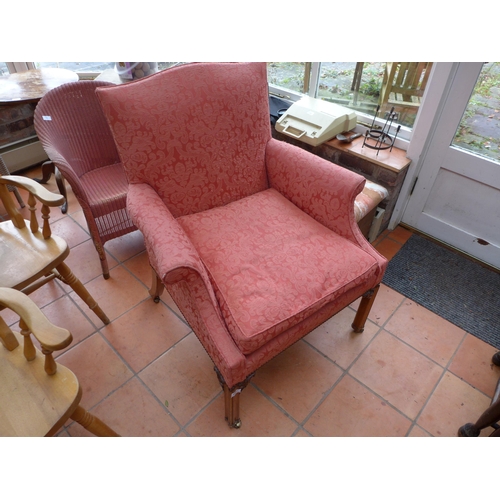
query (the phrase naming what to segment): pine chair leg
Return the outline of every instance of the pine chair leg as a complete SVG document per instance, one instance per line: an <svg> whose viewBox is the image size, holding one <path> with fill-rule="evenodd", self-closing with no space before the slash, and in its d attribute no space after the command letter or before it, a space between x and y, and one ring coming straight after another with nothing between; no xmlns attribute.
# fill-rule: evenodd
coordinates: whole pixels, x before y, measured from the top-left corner
<svg viewBox="0 0 500 500"><path fill-rule="evenodd" d="M78 278L76 278L68 266L63 262L55 268L60 274L64 282L69 285L88 306L101 320L105 324L109 324L110 322L109 318L104 313L95 300L81 282Z"/></svg>
<svg viewBox="0 0 500 500"><path fill-rule="evenodd" d="M154 269L152 268L151 267L152 275L152 285L149 291L150 296L152 297L155 303L159 303L160 301L160 297L162 294L164 289L164 285L160 278L157 275Z"/></svg>
<svg viewBox="0 0 500 500"><path fill-rule="evenodd" d="M368 291L363 295L354 320L352 324L352 328L355 333L361 333L364 331L364 327L369 314L377 294L380 287L378 284L376 287Z"/></svg>
<svg viewBox="0 0 500 500"><path fill-rule="evenodd" d="M119 435L103 422L98 418L87 411L80 406L78 406L75 411L70 418L77 422L93 434L99 437L120 437Z"/></svg>
<svg viewBox="0 0 500 500"><path fill-rule="evenodd" d="M248 384L251 379L255 374L255 373L250 374L245 380L237 384L231 388L228 387L217 367L214 367L220 384L223 389L224 394L225 412L225 418L230 428L241 428L241 421L239 411L240 393Z"/></svg>

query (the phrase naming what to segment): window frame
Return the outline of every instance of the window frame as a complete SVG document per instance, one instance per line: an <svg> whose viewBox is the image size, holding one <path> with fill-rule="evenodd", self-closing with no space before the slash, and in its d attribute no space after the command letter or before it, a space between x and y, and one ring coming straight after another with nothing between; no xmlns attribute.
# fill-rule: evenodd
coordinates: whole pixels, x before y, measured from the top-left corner
<svg viewBox="0 0 500 500"><path fill-rule="evenodd" d="M304 78L307 82L308 88L307 92L297 92L277 85L269 84L269 93L294 102L298 101L305 95L315 98L317 98L321 72L321 62L310 62L306 64L306 71L309 71L309 78ZM407 150L415 126L411 129L405 126L401 127L394 145L400 149ZM355 130L364 134L369 127L362 123L372 123L374 116L354 110L358 118L358 123ZM24 71L35 68L35 62L6 62L8 68L10 73ZM93 79L98 76L101 72L76 72L81 79ZM375 123L383 128L386 119L376 118ZM390 134L395 135L398 124L391 126Z"/></svg>
<svg viewBox="0 0 500 500"><path fill-rule="evenodd" d="M305 95L315 98L317 98L320 81L321 69L321 62L305 63L310 65L310 70L309 87L308 91L303 93L295 91L273 84L269 84L269 89L270 93L291 101L295 102L299 100ZM407 150L410 141L415 127L411 128L405 126L401 126L394 145L400 149ZM355 130L364 134L370 128L362 123L373 123L374 116L353 109L358 117L358 123ZM379 117L375 119L375 123L382 128L387 120ZM392 124L389 134L394 135L396 132L398 124Z"/></svg>

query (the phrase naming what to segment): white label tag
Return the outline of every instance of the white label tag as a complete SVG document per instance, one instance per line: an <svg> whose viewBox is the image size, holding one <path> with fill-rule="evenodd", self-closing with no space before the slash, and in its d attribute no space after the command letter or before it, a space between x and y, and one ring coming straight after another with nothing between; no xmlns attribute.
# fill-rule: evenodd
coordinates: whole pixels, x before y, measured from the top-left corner
<svg viewBox="0 0 500 500"><path fill-rule="evenodd" d="M47 121L51 121L51 116L43 116L43 120Z"/></svg>

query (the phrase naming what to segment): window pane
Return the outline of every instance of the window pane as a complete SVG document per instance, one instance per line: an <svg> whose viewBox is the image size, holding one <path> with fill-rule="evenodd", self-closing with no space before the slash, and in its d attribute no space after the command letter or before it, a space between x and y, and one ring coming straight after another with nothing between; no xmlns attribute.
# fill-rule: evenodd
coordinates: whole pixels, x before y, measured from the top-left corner
<svg viewBox="0 0 500 500"><path fill-rule="evenodd" d="M5 62L0 62L0 76L4 76L9 74L9 71Z"/></svg>
<svg viewBox="0 0 500 500"><path fill-rule="evenodd" d="M267 65L268 79L268 83L274 85L298 92L304 92L304 80L306 63L302 62L268 62Z"/></svg>
<svg viewBox="0 0 500 500"><path fill-rule="evenodd" d="M158 62L158 69L159 71L175 66L179 65L186 64L185 62Z"/></svg>
<svg viewBox="0 0 500 500"><path fill-rule="evenodd" d="M385 63L330 62L322 62L319 82L318 97L322 99L326 100L368 112L373 114L377 106L381 90L385 67Z"/></svg>
<svg viewBox="0 0 500 500"><path fill-rule="evenodd" d="M432 63L406 62L392 63L380 62L322 62L319 82L318 97L373 116L380 105L378 117L384 119L389 116L390 111L394 108L395 117L394 124L399 124L412 128L428 78Z"/></svg>
<svg viewBox="0 0 500 500"><path fill-rule="evenodd" d="M61 68L71 70L79 73L92 72L101 72L107 69L113 69L115 66L115 62L35 62L35 68Z"/></svg>
<svg viewBox="0 0 500 500"><path fill-rule="evenodd" d="M500 162L499 142L500 138L500 62L491 62L484 65L453 141L453 145Z"/></svg>

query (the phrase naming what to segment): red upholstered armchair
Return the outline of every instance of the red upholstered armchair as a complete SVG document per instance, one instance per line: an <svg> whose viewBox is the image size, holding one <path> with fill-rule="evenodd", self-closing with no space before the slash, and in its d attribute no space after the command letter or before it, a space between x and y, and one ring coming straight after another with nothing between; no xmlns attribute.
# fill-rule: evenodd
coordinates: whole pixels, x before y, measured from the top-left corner
<svg viewBox="0 0 500 500"><path fill-rule="evenodd" d="M125 85L98 89L97 93L114 135L116 144L130 183L127 204L132 220L143 233L155 279L151 292L155 298L166 287L212 359L225 394L226 418L230 426L239 427L239 394L258 368L359 297L363 297L352 327L357 333L362 331L387 263L363 237L355 221L354 200L365 184L363 177L293 146L271 138L266 63L196 63L170 69Z"/></svg>

